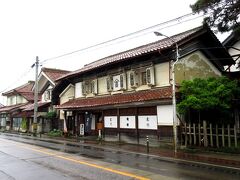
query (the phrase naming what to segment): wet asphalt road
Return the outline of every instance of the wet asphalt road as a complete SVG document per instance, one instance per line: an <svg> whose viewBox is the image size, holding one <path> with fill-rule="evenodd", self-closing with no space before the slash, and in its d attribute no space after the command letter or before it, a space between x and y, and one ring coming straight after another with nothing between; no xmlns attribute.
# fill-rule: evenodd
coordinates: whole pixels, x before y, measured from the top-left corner
<svg viewBox="0 0 240 180"><path fill-rule="evenodd" d="M198 165L187 162L182 162L161 158L139 154L125 152L108 149L102 149L98 147L90 146L79 143L71 143L64 141L56 141L52 140L46 141L43 139L8 135L0 134L0 179L28 179L32 178L39 179L96 179L139 179L143 178L154 179L240 179L240 171L236 170L222 168L211 166ZM109 170L103 169L107 167L111 169ZM83 163L81 162L86 162L91 164Z"/></svg>

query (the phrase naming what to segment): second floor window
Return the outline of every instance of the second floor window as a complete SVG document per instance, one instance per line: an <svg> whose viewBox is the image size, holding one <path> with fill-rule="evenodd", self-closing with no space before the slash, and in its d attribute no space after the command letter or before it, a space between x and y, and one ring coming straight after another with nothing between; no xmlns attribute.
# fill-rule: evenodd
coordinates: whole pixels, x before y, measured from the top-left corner
<svg viewBox="0 0 240 180"><path fill-rule="evenodd" d="M114 83L114 87L117 88L119 88L119 81L120 83L119 79L115 79Z"/></svg>
<svg viewBox="0 0 240 180"><path fill-rule="evenodd" d="M134 72L131 72L130 75L130 85L133 86L135 85L135 78L134 80L135 76L134 78Z"/></svg>
<svg viewBox="0 0 240 180"><path fill-rule="evenodd" d="M121 89L120 84L120 75L117 75L113 76L113 90L116 91L120 90Z"/></svg>
<svg viewBox="0 0 240 180"><path fill-rule="evenodd" d="M113 80L111 76L106 79L107 85L107 91L112 91L112 82Z"/></svg>
<svg viewBox="0 0 240 180"><path fill-rule="evenodd" d="M146 71L146 80L148 84L152 83L151 78L151 70L148 68Z"/></svg>
<svg viewBox="0 0 240 180"><path fill-rule="evenodd" d="M124 78L122 74L120 76L120 87L123 88L124 88L124 82L125 84L124 79Z"/></svg>
<svg viewBox="0 0 240 180"><path fill-rule="evenodd" d="M141 73L141 77L142 83L141 81L142 85L146 85L147 83L146 71Z"/></svg>
<svg viewBox="0 0 240 180"><path fill-rule="evenodd" d="M44 100L47 101L51 99L51 94L50 90L46 90L44 94Z"/></svg>
<svg viewBox="0 0 240 180"><path fill-rule="evenodd" d="M95 82L93 80L91 83L91 92L94 93L95 93Z"/></svg>

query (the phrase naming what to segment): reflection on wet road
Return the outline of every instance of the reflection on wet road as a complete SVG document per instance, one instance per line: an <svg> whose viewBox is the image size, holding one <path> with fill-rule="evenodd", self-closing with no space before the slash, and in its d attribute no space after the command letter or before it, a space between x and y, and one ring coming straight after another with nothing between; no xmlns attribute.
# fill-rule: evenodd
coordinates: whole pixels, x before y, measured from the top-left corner
<svg viewBox="0 0 240 180"><path fill-rule="evenodd" d="M153 156L147 156L142 154L138 154L122 151L118 151L111 149L103 149L99 147L79 143L75 143L64 141L47 140L36 138L28 137L12 136L0 135L0 138L38 146L54 150L61 152L68 153L75 156L91 159L93 161L97 161L101 162L110 163L114 165L120 165L121 167L137 169L155 175L159 175L165 177L176 179L240 179L240 171L231 169L226 169L212 166L208 166L192 164L188 162L170 160L163 157L158 158ZM153 175L151 179L155 179Z"/></svg>

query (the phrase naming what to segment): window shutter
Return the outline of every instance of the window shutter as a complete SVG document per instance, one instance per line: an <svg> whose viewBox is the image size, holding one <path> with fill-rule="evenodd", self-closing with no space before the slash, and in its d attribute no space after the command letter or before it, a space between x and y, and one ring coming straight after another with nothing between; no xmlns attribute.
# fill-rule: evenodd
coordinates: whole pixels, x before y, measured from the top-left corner
<svg viewBox="0 0 240 180"><path fill-rule="evenodd" d="M82 82L82 94L85 95L86 95L86 83L84 82Z"/></svg>
<svg viewBox="0 0 240 180"><path fill-rule="evenodd" d="M154 67L153 66L146 69L146 77L147 83L150 87L151 86L155 85L155 80Z"/></svg>
<svg viewBox="0 0 240 180"><path fill-rule="evenodd" d="M97 79L95 80L93 80L91 84L91 90L93 94L97 94L98 92L98 83Z"/></svg>
<svg viewBox="0 0 240 180"><path fill-rule="evenodd" d="M129 77L129 83L131 87L132 88L136 88L138 85L138 75L135 71L131 71L133 72L130 72Z"/></svg>
<svg viewBox="0 0 240 180"><path fill-rule="evenodd" d="M130 75L130 85L132 88L135 84L134 72L131 72Z"/></svg>
<svg viewBox="0 0 240 180"><path fill-rule="evenodd" d="M125 90L126 88L126 74L124 73L120 75L120 86L122 90Z"/></svg>
<svg viewBox="0 0 240 180"><path fill-rule="evenodd" d="M113 76L109 76L109 78L108 76L106 80L107 82L107 91L112 91L113 87L112 84L113 86L112 77Z"/></svg>

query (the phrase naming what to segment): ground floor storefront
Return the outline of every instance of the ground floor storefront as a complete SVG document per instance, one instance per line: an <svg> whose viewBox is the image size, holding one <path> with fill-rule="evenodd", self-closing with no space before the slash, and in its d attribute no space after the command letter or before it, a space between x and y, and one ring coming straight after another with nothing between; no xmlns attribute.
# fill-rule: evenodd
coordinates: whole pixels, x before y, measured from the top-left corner
<svg viewBox="0 0 240 180"><path fill-rule="evenodd" d="M146 138L151 139L152 143L157 143L161 140L166 140L171 141L173 136L173 130L172 123L173 125L172 105L155 105L153 106L145 106L113 108L101 109L97 108L95 109L64 110L64 119L59 121L65 124L65 129L69 135L84 136L95 135L100 137L107 141L122 141L130 143L138 144L142 144L146 143Z"/></svg>

